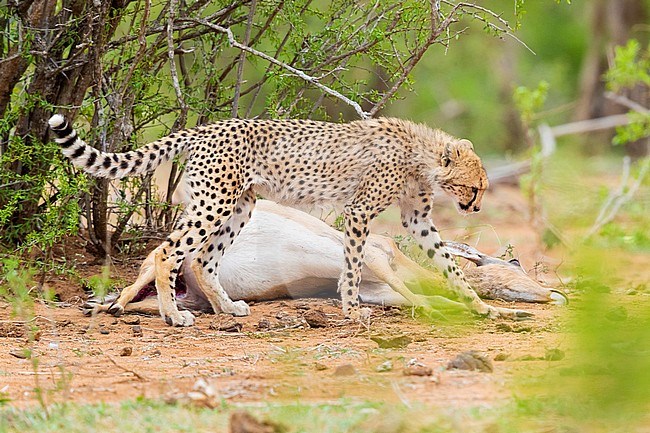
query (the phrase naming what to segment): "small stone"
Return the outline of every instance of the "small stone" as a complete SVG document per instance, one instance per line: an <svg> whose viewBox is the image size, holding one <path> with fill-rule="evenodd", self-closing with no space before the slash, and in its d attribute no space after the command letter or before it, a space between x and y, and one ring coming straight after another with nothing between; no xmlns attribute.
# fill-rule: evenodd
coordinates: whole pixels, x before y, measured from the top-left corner
<svg viewBox="0 0 650 433"><path fill-rule="evenodd" d="M432 368L422 365L414 365L412 366L408 366L404 368L403 373L406 376L432 376L433 372Z"/></svg>
<svg viewBox="0 0 650 433"><path fill-rule="evenodd" d="M311 309L304 312L303 317L304 319L311 328L323 328L327 327L329 323L329 319L323 311L319 309L315 310Z"/></svg>
<svg viewBox="0 0 650 433"><path fill-rule="evenodd" d="M510 355L506 353L502 352L501 352L494 357L494 361L504 361L508 359Z"/></svg>
<svg viewBox="0 0 650 433"><path fill-rule="evenodd" d="M516 361L536 361L543 360L543 358L535 356L528 354L516 358Z"/></svg>
<svg viewBox="0 0 650 433"><path fill-rule="evenodd" d="M627 319L628 317L627 309L622 306L618 306L611 309L605 314L605 316L608 320L613 321L623 321Z"/></svg>
<svg viewBox="0 0 650 433"><path fill-rule="evenodd" d="M150 356L154 357L155 356L159 356L161 355L161 351L158 349L154 349L150 354Z"/></svg>
<svg viewBox="0 0 650 433"><path fill-rule="evenodd" d="M264 318L260 319L257 325L257 329L261 331L268 330L271 328L271 324L269 320L267 318Z"/></svg>
<svg viewBox="0 0 650 433"><path fill-rule="evenodd" d="M337 367L334 372L334 376L350 376L358 374L354 366L350 364L344 364Z"/></svg>
<svg viewBox="0 0 650 433"><path fill-rule="evenodd" d="M509 332L517 333L530 332L533 330L530 326L514 326L507 323L497 323L495 327L498 331Z"/></svg>
<svg viewBox="0 0 650 433"><path fill-rule="evenodd" d="M314 364L314 368L318 371L323 371L329 368L328 366L319 362L315 362Z"/></svg>
<svg viewBox="0 0 650 433"><path fill-rule="evenodd" d="M104 328L100 328L99 332L101 333L99 334L106 335L110 334L110 331L108 329Z"/></svg>
<svg viewBox="0 0 650 433"><path fill-rule="evenodd" d="M119 355L123 357L126 356L131 356L133 351L132 348L127 346L128 347L123 347L120 352Z"/></svg>
<svg viewBox="0 0 650 433"><path fill-rule="evenodd" d="M483 372L493 372L493 366L491 361L487 356L476 351L468 351L458 354L453 360L449 362L447 368L452 369L470 370L471 371L477 370Z"/></svg>
<svg viewBox="0 0 650 433"><path fill-rule="evenodd" d="M236 321L233 317L229 316L225 320L221 320L214 322L210 323L208 327L212 330L216 330L224 332L231 332L236 333L241 332L242 328L243 328L243 324Z"/></svg>
<svg viewBox="0 0 650 433"><path fill-rule="evenodd" d="M139 325L133 325L132 328L133 335L136 337L142 337L143 335L143 331L141 326Z"/></svg>
<svg viewBox="0 0 650 433"><path fill-rule="evenodd" d="M388 349L389 348L403 348L408 346L412 342L411 338L405 335L399 336L387 339L381 338L383 337L375 336L371 337L371 340L377 343L380 348Z"/></svg>
<svg viewBox="0 0 650 433"><path fill-rule="evenodd" d="M31 357L31 350L27 349L14 349L9 352L10 355L20 359L30 359Z"/></svg>
<svg viewBox="0 0 650 433"><path fill-rule="evenodd" d="M122 322L127 325L139 325L140 323L140 317L136 316L126 316L121 319Z"/></svg>
<svg viewBox="0 0 650 433"><path fill-rule="evenodd" d="M547 349L545 354L544 359L548 361L558 361L564 359L565 355L564 351L561 350L556 348L552 348L554 349Z"/></svg>
<svg viewBox="0 0 650 433"><path fill-rule="evenodd" d="M236 411L231 414L230 419L229 433L277 433L285 431L285 427L268 421L260 422L247 412L243 411Z"/></svg>
<svg viewBox="0 0 650 433"><path fill-rule="evenodd" d="M311 309L311 307L310 303L306 302L298 302L294 304L294 307L298 310L306 311Z"/></svg>
<svg viewBox="0 0 650 433"><path fill-rule="evenodd" d="M379 372L388 372L393 370L393 364L391 360L387 360L376 367L376 371Z"/></svg>

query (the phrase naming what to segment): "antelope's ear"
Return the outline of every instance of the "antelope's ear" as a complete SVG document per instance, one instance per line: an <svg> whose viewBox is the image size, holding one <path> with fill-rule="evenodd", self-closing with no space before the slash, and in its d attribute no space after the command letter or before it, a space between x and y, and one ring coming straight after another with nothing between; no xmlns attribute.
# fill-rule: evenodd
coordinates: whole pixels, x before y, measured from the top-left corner
<svg viewBox="0 0 650 433"><path fill-rule="evenodd" d="M472 142L466 139L460 139L457 144L459 148L465 148L469 150L474 150L474 148Z"/></svg>

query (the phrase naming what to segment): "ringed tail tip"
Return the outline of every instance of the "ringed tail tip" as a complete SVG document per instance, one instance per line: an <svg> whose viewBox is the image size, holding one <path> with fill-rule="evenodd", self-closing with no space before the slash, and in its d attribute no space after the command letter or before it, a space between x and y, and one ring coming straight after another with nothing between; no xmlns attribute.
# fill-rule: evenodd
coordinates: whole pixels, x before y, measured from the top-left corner
<svg viewBox="0 0 650 433"><path fill-rule="evenodd" d="M61 126L65 127L66 122L65 118L61 115L59 114L55 114L48 121L50 128L55 129L62 129Z"/></svg>

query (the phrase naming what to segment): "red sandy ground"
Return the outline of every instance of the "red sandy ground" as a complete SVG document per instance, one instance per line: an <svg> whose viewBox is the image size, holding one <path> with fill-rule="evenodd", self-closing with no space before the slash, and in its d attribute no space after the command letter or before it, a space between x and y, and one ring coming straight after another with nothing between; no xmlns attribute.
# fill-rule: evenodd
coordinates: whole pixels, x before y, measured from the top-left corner
<svg viewBox="0 0 650 433"><path fill-rule="evenodd" d="M142 335L135 335L132 322L137 316L86 318L79 309L83 292L75 285L60 278L46 281L70 307L37 306L38 341L26 343L25 325L11 318L9 304L0 303L0 388L17 407L35 404L35 388L40 387L46 401L111 402L142 396L153 398L165 397L176 392L187 392L200 377L214 384L220 397L237 402L265 402L271 400L325 401L344 397L429 403L442 407L491 407L513 397L509 383L516 374L541 363L559 368L565 361L523 360L542 357L550 347L570 352L570 341L558 329L570 307L521 304L515 307L535 312L535 320L524 322L480 320L465 326L413 319L410 312L374 307L370 325L366 327L344 321L340 309L334 300L288 300L253 304L251 316L237 319L243 326L241 332L218 331L219 325L233 319L226 315L197 317L196 326L189 328L170 328L158 317L138 317ZM516 189L502 186L487 196L481 214L465 219L455 216L448 203L441 204L438 225L444 229L442 237L468 240L486 252L500 254L508 243L514 245L523 265L530 269L537 261L544 261L552 271L560 262L561 257L544 257L537 235L527 221L526 204ZM500 355L492 373L446 369L447 363L459 353L475 349L493 359ZM99 266L77 248L69 246L64 248L69 260L77 260L77 268L83 276L99 273ZM406 348L382 349L369 337L378 335L386 338L407 334L413 341ZM299 318L309 309L320 309L328 315L329 326L310 329ZM140 257L115 266L111 273L128 281L133 279L141 261ZM424 377L404 375L404 367L412 359L433 369L433 375ZM374 232L400 233L399 224L383 220L377 223ZM37 368L30 359L20 359L11 354L29 346L38 360ZM336 375L337 366L349 364L355 368L349 376ZM376 367L387 361L392 361L392 371L378 372ZM268 319L271 330L257 330L261 319Z"/></svg>

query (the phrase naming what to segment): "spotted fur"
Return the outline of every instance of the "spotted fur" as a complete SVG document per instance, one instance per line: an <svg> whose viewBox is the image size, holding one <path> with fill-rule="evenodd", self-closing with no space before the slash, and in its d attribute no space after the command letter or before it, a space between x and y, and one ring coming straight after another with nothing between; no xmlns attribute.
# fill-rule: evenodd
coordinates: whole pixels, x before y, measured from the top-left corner
<svg viewBox="0 0 650 433"><path fill-rule="evenodd" d="M63 149L63 153L77 166L95 176L117 178L149 172L163 161L183 153L187 158L186 170L191 202L156 256L156 283L162 317L173 326L190 326L194 317L188 312L178 311L173 289L180 266L188 253L195 253L191 266L214 309L238 315L249 314L248 306L241 301L233 302L218 282L219 261L250 217L257 193L282 203L312 206L342 204L345 218L345 260L339 284L345 315L352 318L359 318L359 289L365 244L371 220L393 202L401 206L403 224L439 268L448 276L451 286L472 309L482 315L496 316L505 312L482 302L468 284L462 272L445 248L431 217L431 200L434 188L440 188L454 198L461 213L477 212L488 183L485 171L470 142L412 122L391 118L372 119L339 124L306 120L251 120L231 119L175 133L133 151L117 154L100 152L84 143L62 116L56 115L50 119L50 125Z"/></svg>

